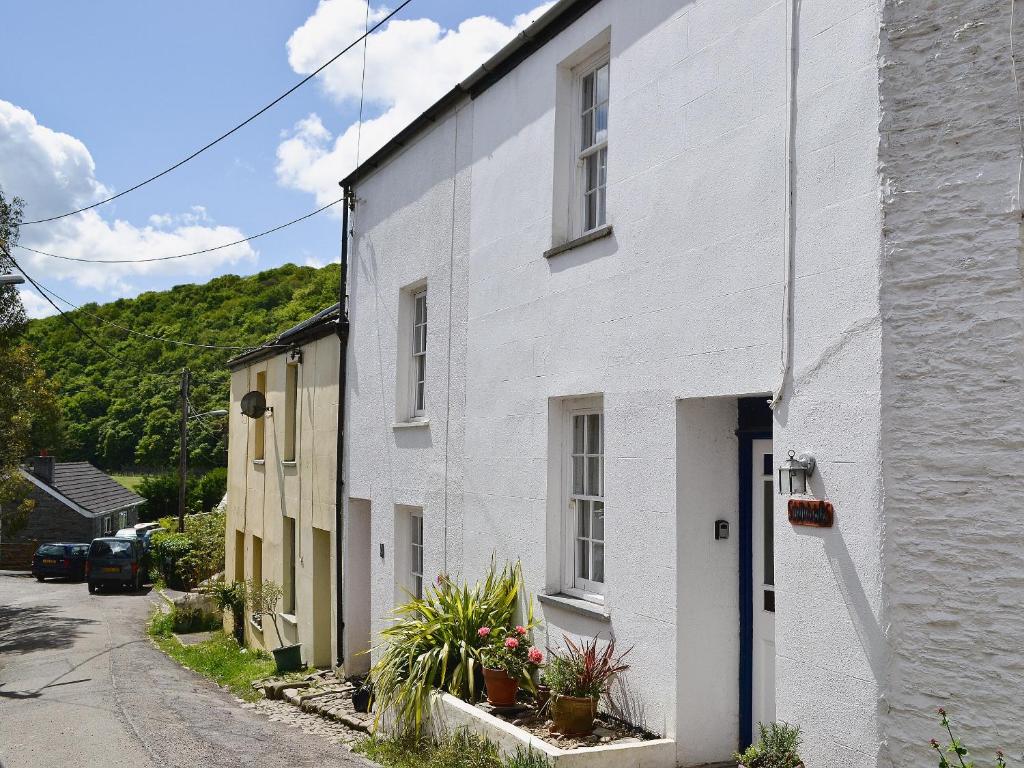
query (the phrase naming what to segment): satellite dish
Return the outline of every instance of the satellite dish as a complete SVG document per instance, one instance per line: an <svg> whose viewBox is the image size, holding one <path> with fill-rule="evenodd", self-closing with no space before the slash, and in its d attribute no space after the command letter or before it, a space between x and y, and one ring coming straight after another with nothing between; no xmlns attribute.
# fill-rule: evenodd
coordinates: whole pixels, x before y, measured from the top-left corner
<svg viewBox="0 0 1024 768"><path fill-rule="evenodd" d="M261 418L268 409L265 396L262 392L255 390L249 392L242 397L241 404L241 410L243 414L251 418Z"/></svg>

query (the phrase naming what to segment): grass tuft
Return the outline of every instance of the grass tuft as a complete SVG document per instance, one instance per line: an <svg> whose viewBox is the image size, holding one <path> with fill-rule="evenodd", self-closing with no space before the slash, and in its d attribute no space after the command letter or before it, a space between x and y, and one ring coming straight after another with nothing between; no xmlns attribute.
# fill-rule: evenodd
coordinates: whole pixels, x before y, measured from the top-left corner
<svg viewBox="0 0 1024 768"><path fill-rule="evenodd" d="M257 700L260 696L251 686L252 681L269 677L275 674L276 669L272 657L263 651L242 649L232 637L222 632L215 633L210 640L191 646L183 646L173 637L174 617L157 611L149 622L148 633L160 649L179 663L227 688L235 695L247 701Z"/></svg>
<svg viewBox="0 0 1024 768"><path fill-rule="evenodd" d="M380 764L385 768L549 768L550 764L544 756L531 750L520 749L511 757L502 757L494 744L486 739L462 730L451 733L440 745L423 738L417 739L410 737L392 739L373 736L366 738L355 746L355 751Z"/></svg>

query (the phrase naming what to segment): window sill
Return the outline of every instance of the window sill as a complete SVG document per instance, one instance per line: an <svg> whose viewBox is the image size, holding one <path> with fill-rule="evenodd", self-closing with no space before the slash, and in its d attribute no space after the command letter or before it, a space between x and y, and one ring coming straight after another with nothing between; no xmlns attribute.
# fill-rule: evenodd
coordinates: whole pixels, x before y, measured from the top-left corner
<svg viewBox="0 0 1024 768"><path fill-rule="evenodd" d="M611 617L606 608L602 605L561 593L556 594L537 594L538 601L544 605L557 607L602 621L609 622Z"/></svg>
<svg viewBox="0 0 1024 768"><path fill-rule="evenodd" d="M612 224L606 224L583 235L567 242L553 247L543 253L544 258L550 258L569 250L573 249L591 242L611 235L613 231Z"/></svg>
<svg viewBox="0 0 1024 768"><path fill-rule="evenodd" d="M292 468L297 466L297 461L293 460L287 461L289 460L282 460L280 463L282 467Z"/></svg>
<svg viewBox="0 0 1024 768"><path fill-rule="evenodd" d="M278 617L288 624L294 627L297 627L297 618L295 614L278 613Z"/></svg>
<svg viewBox="0 0 1024 768"><path fill-rule="evenodd" d="M405 421L407 422L397 422L392 424L392 429L405 429L423 427L429 426L429 419L424 418L424 419Z"/></svg>
<svg viewBox="0 0 1024 768"><path fill-rule="evenodd" d="M254 466L264 466L265 464L265 460L263 459L253 459L252 462Z"/></svg>

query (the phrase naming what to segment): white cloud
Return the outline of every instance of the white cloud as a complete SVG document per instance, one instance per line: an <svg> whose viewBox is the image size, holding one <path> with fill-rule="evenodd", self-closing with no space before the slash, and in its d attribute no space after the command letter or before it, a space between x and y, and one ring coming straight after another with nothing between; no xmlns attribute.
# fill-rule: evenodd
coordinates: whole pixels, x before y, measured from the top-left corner
<svg viewBox="0 0 1024 768"><path fill-rule="evenodd" d="M110 192L95 176L95 164L86 146L76 138L39 124L32 112L0 99L0 186L8 197L19 196L26 201L25 219L44 217L92 203ZM134 259L166 256L213 247L245 237L236 227L216 225L201 205L183 212L151 215L148 226L140 227L122 220L107 221L97 209L61 220L22 228L20 243L28 247L77 258ZM257 254L250 245L244 244L206 254L172 261L126 264L85 264L58 260L17 249L15 256L31 274L46 286L55 280L68 280L102 294L97 300L133 293L133 277L172 276L181 283L183 278L209 278L222 266L256 258Z"/></svg>
<svg viewBox="0 0 1024 768"><path fill-rule="evenodd" d="M22 302L27 316L32 319L45 317L56 314L57 310L41 296L33 290L24 288L19 289Z"/></svg>
<svg viewBox="0 0 1024 768"><path fill-rule="evenodd" d="M307 256L304 261L305 266L319 269L333 263L340 263L340 255L330 259L323 259L312 256Z"/></svg>
<svg viewBox="0 0 1024 768"><path fill-rule="evenodd" d="M487 15L463 20L456 29L446 29L431 19L392 20L369 39L366 54L365 101L374 117L363 122L359 153L363 160L549 8L553 3L549 2L516 17L509 26ZM313 114L298 123L277 149L277 179L286 186L315 194L321 206L338 197L337 182L355 166L358 125L353 123L335 137L318 115ZM292 35L287 44L289 63L299 74L307 74L363 33L365 0L321 0L315 12ZM318 79L325 92L338 103L359 102L362 67L362 47L358 46L322 72ZM371 24L385 15L384 8L370 8Z"/></svg>

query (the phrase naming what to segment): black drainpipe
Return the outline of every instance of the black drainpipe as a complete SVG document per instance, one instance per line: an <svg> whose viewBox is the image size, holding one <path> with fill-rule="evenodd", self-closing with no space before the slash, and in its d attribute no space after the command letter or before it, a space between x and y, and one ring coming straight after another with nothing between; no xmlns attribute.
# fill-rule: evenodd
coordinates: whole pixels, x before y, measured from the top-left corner
<svg viewBox="0 0 1024 768"><path fill-rule="evenodd" d="M340 343L337 443L336 496L336 610L337 666L343 669L345 658L344 641L343 554L344 534L344 447L347 359L347 345L349 330L347 303L347 283L350 195L349 190L343 187L342 230L339 285L339 316L337 330Z"/></svg>

